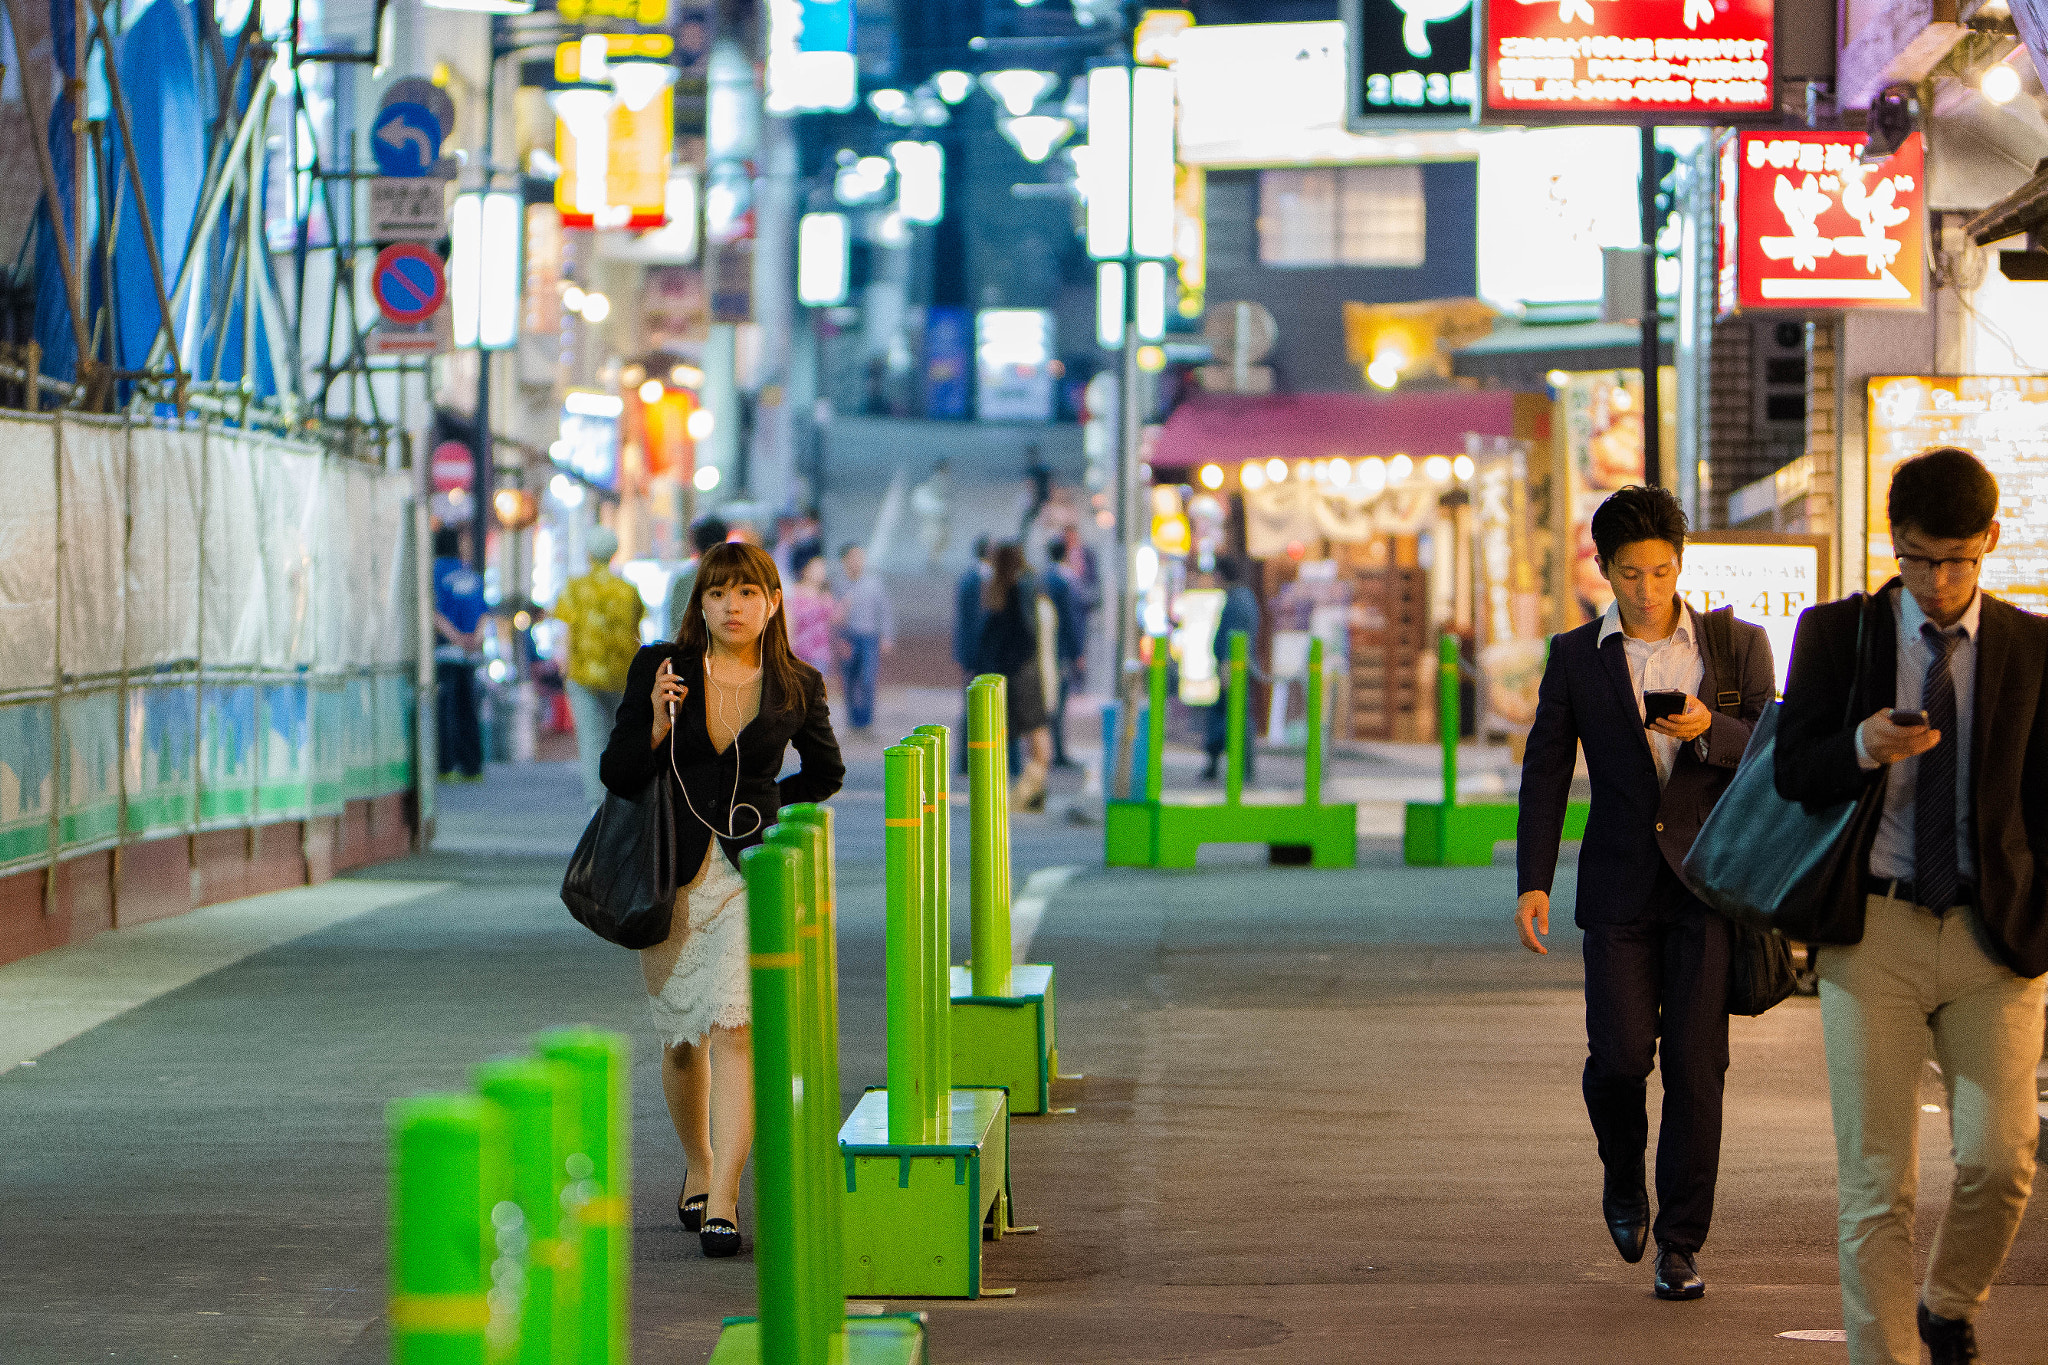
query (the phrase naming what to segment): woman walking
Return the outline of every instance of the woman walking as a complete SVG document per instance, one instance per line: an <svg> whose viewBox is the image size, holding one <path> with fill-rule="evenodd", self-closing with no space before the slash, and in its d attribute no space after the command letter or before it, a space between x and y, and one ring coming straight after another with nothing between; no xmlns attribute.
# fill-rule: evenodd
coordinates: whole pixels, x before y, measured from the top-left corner
<svg viewBox="0 0 2048 1365"><path fill-rule="evenodd" d="M990 573L982 594L983 619L975 659L975 673L1001 673L1006 679L1008 731L1026 745L1029 757L1012 791L1013 808L1035 811L1043 809L1052 756L1037 623L1037 592L1028 574L1023 550L1015 542L1005 542L993 550Z"/></svg>
<svg viewBox="0 0 2048 1365"><path fill-rule="evenodd" d="M755 546L724 542L704 552L675 642L646 646L635 657L600 772L608 790L634 798L660 773L676 783L678 865L694 874L677 896L668 940L640 952L653 1020L663 1042L662 1087L687 1163L677 1211L686 1230L698 1231L706 1256L732 1256L741 1248L736 1202L753 1132L747 903L737 861L742 850L758 843L782 805L823 800L840 790L844 769L830 723L822 674L793 655L784 618L780 577L770 556ZM798 773L776 781L790 744L802 760Z"/></svg>
<svg viewBox="0 0 2048 1365"><path fill-rule="evenodd" d="M838 609L830 589L826 562L821 549L814 544L796 550L793 559L793 580L786 596L786 612L793 651L799 659L824 673L833 661L833 639Z"/></svg>

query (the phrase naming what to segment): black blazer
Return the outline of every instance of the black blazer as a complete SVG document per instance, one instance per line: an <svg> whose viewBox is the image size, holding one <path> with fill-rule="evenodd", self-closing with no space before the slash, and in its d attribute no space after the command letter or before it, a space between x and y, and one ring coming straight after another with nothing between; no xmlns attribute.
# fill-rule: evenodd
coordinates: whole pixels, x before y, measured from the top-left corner
<svg viewBox="0 0 2048 1365"><path fill-rule="evenodd" d="M1518 891L1551 890L1578 747L1583 742L1592 786L1591 808L1578 864L1576 924L1623 924L1642 914L1655 883L1659 859L1678 871L1708 813L1732 779L1759 716L1775 695L1775 673L1769 641L1761 627L1732 620L1731 648L1736 679L1718 680L1703 640L1697 643L1706 668L1697 694L1713 713L1704 761L1693 744L1681 744L1671 777L1660 792L1652 750L1637 706L1621 634L1597 646L1600 619L1553 637L1522 769L1517 827ZM1737 715L1714 710L1714 697L1724 686L1742 695Z"/></svg>
<svg viewBox="0 0 2048 1365"><path fill-rule="evenodd" d="M824 678L812 666L796 661L807 692L800 708L777 710L773 675L764 670L761 711L723 755L713 749L706 726L703 657L665 642L642 647L632 662L612 733L599 768L606 789L629 799L637 798L657 774L670 774L670 752L684 783L675 800L680 874L686 879L694 877L713 835L704 821L725 829L734 802L754 805L762 817L756 828L751 813L742 812L730 827L744 832L735 840L717 836L737 867L741 850L758 844L782 805L826 800L841 788L845 770L830 723ZM668 738L651 748L654 681L662 659L669 659L688 691ZM802 763L799 772L777 782L787 746L795 746ZM739 766L737 796L734 792L735 761Z"/></svg>
<svg viewBox="0 0 2048 1365"><path fill-rule="evenodd" d="M2044 705L2043 678L2048 669L2048 621L1984 593L1981 606L1973 700L1970 808L1982 921L1989 951L2018 975L2032 977L2048 972L2048 771L2048 705ZM1852 797L1878 776L1859 767L1853 733L1863 719L1896 699L1897 641L1892 592L1904 590L1896 577L1876 594L1867 649L1868 671L1856 686L1848 727L1842 724L1856 669L1857 614L1864 595L1810 608L1799 619L1776 747L1775 783L1787 800L1826 804ZM1858 851L1858 865L1868 869L1869 842Z"/></svg>

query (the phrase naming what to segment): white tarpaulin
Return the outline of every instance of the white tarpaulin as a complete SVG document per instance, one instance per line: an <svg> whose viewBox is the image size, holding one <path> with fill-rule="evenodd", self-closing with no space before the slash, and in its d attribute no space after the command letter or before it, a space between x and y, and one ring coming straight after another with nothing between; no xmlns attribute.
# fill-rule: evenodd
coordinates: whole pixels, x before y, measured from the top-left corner
<svg viewBox="0 0 2048 1365"><path fill-rule="evenodd" d="M199 462L203 436L199 431L171 431L152 426L139 426L130 431L129 502L130 529L127 562L126 659L129 669L146 670L190 662L197 656L200 552Z"/></svg>
<svg viewBox="0 0 2048 1365"><path fill-rule="evenodd" d="M55 670L56 578L56 473L53 430L50 423L0 418L0 511L0 692L51 687Z"/></svg>
<svg viewBox="0 0 2048 1365"><path fill-rule="evenodd" d="M61 654L66 677L81 678L120 673L123 663L127 431L122 424L68 417L59 428L62 471Z"/></svg>
<svg viewBox="0 0 2048 1365"><path fill-rule="evenodd" d="M262 662L265 593L258 533L260 516L255 477L255 463L249 443L237 434L209 432L204 443L205 486L204 498L203 627L202 659L207 667L255 667Z"/></svg>

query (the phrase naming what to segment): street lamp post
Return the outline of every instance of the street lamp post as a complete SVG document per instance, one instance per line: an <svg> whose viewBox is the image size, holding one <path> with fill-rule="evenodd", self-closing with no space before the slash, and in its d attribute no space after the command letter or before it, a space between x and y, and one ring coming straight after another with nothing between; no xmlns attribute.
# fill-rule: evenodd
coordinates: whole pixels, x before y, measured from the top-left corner
<svg viewBox="0 0 2048 1365"><path fill-rule="evenodd" d="M1124 65L1094 68L1088 75L1089 119L1087 247L1098 266L1098 343L1120 351L1119 446L1114 482L1117 554L1117 607L1111 632L1115 663L1114 688L1120 702L1116 757L1104 772L1105 785L1115 797L1129 796L1131 779L1129 754L1138 683L1135 559L1145 528L1138 474L1143 425L1141 347L1164 338L1165 263L1172 255L1174 199L1173 76L1169 70L1135 65L1126 46Z"/></svg>

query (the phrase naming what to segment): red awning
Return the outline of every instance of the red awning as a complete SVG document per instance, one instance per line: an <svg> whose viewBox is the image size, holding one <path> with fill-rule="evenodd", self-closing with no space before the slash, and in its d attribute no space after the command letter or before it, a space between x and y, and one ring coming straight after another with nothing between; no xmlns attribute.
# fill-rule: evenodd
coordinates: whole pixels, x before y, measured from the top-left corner
<svg viewBox="0 0 2048 1365"><path fill-rule="evenodd" d="M1548 440L1550 403L1541 396L1510 391L1434 390L1395 394L1323 393L1269 395L1194 394L1181 403L1165 422L1149 460L1155 469L1183 469L1206 463L1234 466L1248 459L1314 460L1340 456L1351 459L1405 453L1418 460L1430 454L1463 454L1466 434Z"/></svg>

